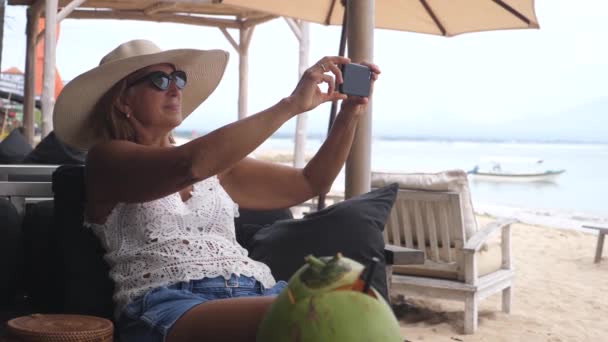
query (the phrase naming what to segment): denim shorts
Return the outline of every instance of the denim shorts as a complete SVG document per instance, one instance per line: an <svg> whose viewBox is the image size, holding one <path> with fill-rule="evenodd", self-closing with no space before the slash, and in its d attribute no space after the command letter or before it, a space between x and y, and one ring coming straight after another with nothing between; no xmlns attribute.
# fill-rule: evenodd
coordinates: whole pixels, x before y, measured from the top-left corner
<svg viewBox="0 0 608 342"><path fill-rule="evenodd" d="M251 277L233 275L227 280L223 277L207 278L174 284L153 289L129 303L122 312L117 323L117 328L121 341L132 342L145 341L149 342L164 341L171 327L182 315L195 306L212 300L243 297L278 295L288 284L282 280L270 289L264 288L262 284Z"/></svg>

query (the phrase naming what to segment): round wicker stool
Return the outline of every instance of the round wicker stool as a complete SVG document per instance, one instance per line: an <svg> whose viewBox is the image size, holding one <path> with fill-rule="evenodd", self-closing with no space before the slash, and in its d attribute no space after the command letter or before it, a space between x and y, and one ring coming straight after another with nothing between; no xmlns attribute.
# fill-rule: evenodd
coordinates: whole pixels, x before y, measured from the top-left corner
<svg viewBox="0 0 608 342"><path fill-rule="evenodd" d="M8 330L11 335L20 340L26 342L69 342L73 341L100 342L113 342L113 326L112 322L106 319L98 317L82 315L48 314L33 314L33 315L18 317L7 322Z"/></svg>

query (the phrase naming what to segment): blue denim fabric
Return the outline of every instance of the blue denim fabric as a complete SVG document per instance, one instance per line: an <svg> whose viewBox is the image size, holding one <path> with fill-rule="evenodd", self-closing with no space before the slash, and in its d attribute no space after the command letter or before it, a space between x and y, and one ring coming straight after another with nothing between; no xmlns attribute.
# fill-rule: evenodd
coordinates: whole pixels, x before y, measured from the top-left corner
<svg viewBox="0 0 608 342"><path fill-rule="evenodd" d="M273 288L265 289L261 283L250 277L232 275L230 279L226 280L222 277L208 278L179 283L164 287L155 288L128 304L122 312L117 323L121 342L145 342L164 341L171 327L181 316L196 305L212 300L241 297L278 295L288 284L280 280Z"/></svg>

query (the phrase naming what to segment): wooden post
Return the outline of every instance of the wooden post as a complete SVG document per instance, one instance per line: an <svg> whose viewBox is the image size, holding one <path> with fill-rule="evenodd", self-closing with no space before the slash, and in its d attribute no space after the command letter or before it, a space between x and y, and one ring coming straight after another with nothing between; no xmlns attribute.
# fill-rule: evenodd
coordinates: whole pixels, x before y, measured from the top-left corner
<svg viewBox="0 0 608 342"><path fill-rule="evenodd" d="M465 293L465 300L464 334L473 334L477 330L478 324L478 310L479 298L475 292Z"/></svg>
<svg viewBox="0 0 608 342"><path fill-rule="evenodd" d="M31 6L27 10L26 39L26 53L25 72L24 87L23 118L24 122L25 136L28 142L32 146L34 146L34 134L35 98L35 86L36 64L36 39L38 28L38 22L41 10L40 2Z"/></svg>
<svg viewBox="0 0 608 342"><path fill-rule="evenodd" d="M55 81L56 75L55 71L56 63L56 21L58 4L58 0L45 0L45 23L44 56L43 84L41 104L42 106L42 138L53 130L52 118L55 101Z"/></svg>
<svg viewBox="0 0 608 342"><path fill-rule="evenodd" d="M250 27L241 27L239 30L239 46L238 50L239 56L239 88L238 111L239 119L242 119L246 117L248 113L247 102L248 104L248 53L249 45L255 25Z"/></svg>
<svg viewBox="0 0 608 342"><path fill-rule="evenodd" d="M608 234L608 227L601 227L597 226L583 225L583 228L594 229L598 230L598 236L596 245L596 249L594 261L595 263L599 263L601 261L602 257L602 253L604 245L605 239L606 234Z"/></svg>
<svg viewBox="0 0 608 342"><path fill-rule="evenodd" d="M345 198L349 198L369 191L371 188L371 160L372 104L370 100L367 113L363 115L359 121L357 130L353 144L348 158L346 162L345 177ZM364 61L373 62L375 0L358 0L356 1L347 1L348 41L348 55L354 63Z"/></svg>
<svg viewBox="0 0 608 342"><path fill-rule="evenodd" d="M295 21L287 17L286 20L299 41L299 58L298 77L300 78L308 67L309 61L309 46L310 44L309 23L301 20ZM306 144L307 136L307 125L308 113L301 113L296 118L296 123L294 149L294 159L293 166L299 168L303 168L305 165Z"/></svg>
<svg viewBox="0 0 608 342"><path fill-rule="evenodd" d="M600 262L602 258L602 254L605 238L606 232L604 231L599 231L596 247L596 251L594 260L595 264Z"/></svg>

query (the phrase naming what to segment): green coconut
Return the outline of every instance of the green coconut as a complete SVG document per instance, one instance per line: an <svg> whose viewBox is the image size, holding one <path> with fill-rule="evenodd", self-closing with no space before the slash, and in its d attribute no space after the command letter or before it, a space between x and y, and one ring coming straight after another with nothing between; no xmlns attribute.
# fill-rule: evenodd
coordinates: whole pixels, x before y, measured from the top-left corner
<svg viewBox="0 0 608 342"><path fill-rule="evenodd" d="M281 292L265 316L258 331L257 342L311 342L372 341L393 342L402 341L398 322L390 307L379 293L371 287L363 293L364 285L360 278L364 266L339 254L334 257L317 258L310 256L306 258L306 264L297 271L291 278L286 289Z"/></svg>

